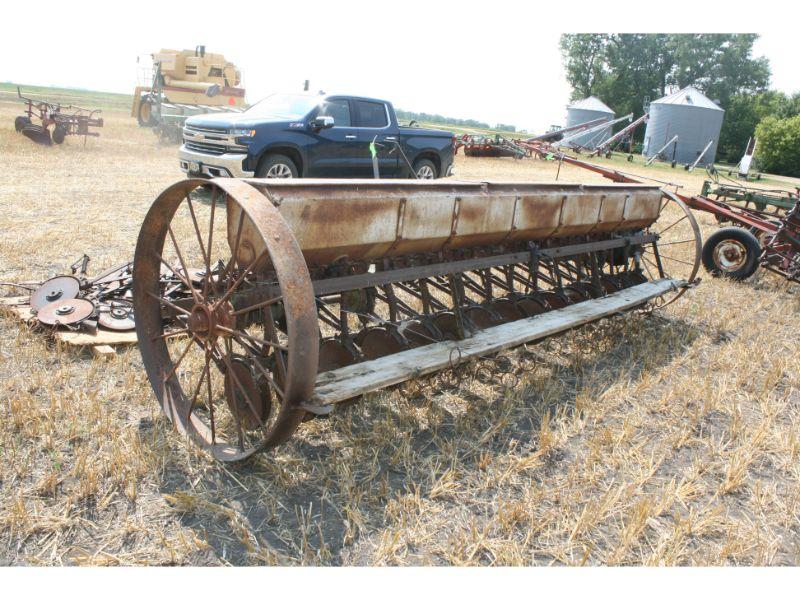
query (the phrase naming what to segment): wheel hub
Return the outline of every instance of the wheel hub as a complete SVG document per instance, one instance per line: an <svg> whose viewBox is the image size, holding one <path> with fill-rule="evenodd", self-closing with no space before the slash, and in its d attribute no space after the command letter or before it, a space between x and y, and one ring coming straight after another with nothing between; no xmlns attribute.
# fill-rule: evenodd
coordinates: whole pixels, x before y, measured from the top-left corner
<svg viewBox="0 0 800 600"><path fill-rule="evenodd" d="M727 240L716 247L714 255L715 262L719 268L725 271L734 271L738 269L744 264L746 256L746 250L743 245L736 241L732 240Z"/></svg>
<svg viewBox="0 0 800 600"><path fill-rule="evenodd" d="M235 329L235 315L233 315L234 309L230 302L226 301L219 306L213 304L201 303L195 304L191 311L187 322L187 326L190 332L201 339L211 339L219 337L227 337L231 334L226 330L231 329Z"/></svg>

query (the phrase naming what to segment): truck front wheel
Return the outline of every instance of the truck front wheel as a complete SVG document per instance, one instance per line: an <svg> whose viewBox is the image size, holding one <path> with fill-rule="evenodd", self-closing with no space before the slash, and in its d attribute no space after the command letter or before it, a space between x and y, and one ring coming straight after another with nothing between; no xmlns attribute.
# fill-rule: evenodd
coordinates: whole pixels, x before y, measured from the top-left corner
<svg viewBox="0 0 800 600"><path fill-rule="evenodd" d="M262 159L257 169L255 174L257 178L294 178L298 177L298 171L296 166L290 158L284 155L278 154L271 154Z"/></svg>
<svg viewBox="0 0 800 600"><path fill-rule="evenodd" d="M438 175L436 167L433 162L427 159L419 159L414 164L413 168L417 179L434 179L438 178Z"/></svg>

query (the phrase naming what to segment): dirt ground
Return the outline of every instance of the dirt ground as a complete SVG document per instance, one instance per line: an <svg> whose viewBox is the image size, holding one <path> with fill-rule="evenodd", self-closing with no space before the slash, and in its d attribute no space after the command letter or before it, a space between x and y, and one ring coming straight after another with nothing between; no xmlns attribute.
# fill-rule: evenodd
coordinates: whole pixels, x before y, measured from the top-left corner
<svg viewBox="0 0 800 600"><path fill-rule="evenodd" d="M242 466L226 467L206 457L173 432L155 402L135 346L106 361L52 343L4 314L0 324L0 564L59 564L581 565L775 565L800 563L800 402L796 318L800 312L797 289L768 274L740 284L703 277L703 283L664 311L628 314L537 345L508 352L512 373L487 381L473 365L454 389L440 376L367 396L327 418L306 423L289 443ZM84 253L91 255L91 273L131 259L139 225L158 191L181 178L174 146L162 146L123 112L109 112L100 138L43 149L13 131L18 105L0 100L0 281L40 280L63 272ZM554 180L558 166L551 162L457 157L457 178L472 180ZM616 165L698 191L704 175L659 167L647 169L619 161ZM604 181L598 176L564 165L558 179L577 182ZM710 217L698 215L705 236L716 228Z"/></svg>

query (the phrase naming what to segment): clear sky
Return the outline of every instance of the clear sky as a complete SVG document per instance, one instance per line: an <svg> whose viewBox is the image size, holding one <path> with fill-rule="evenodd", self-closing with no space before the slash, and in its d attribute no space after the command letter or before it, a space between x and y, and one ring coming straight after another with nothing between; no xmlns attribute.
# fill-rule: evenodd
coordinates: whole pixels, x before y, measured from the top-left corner
<svg viewBox="0 0 800 600"><path fill-rule="evenodd" d="M786 19L769 18L770 0L761 0L757 12L751 3L724 2L724 8L680 0L665 2L514 2L498 0L447 2L409 0L398 2L329 0L324 2L262 2L215 0L88 2L38 2L35 8L25 2L4 2L0 9L4 25L0 43L0 81L76 87L132 93L137 77L136 58L164 48L183 49L205 44L209 52L220 52L243 69L249 102L275 91L300 91L304 79L311 79L312 89L374 96L390 100L399 108L509 124L536 132L564 120L569 88L564 78L557 40L563 31L762 31L755 54L768 56L773 68L773 86L787 92L800 91L800 71L793 46L789 3L775 3Z"/></svg>

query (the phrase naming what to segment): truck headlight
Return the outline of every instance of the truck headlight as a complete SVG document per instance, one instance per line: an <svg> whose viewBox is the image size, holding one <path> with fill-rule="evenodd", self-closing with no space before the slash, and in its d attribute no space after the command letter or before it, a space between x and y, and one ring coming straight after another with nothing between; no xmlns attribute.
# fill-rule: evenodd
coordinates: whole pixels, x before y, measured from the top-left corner
<svg viewBox="0 0 800 600"><path fill-rule="evenodd" d="M256 133L256 129L232 129L229 133L235 137L253 137Z"/></svg>

